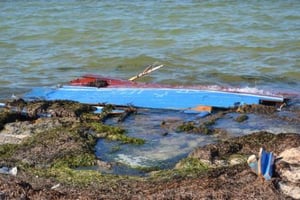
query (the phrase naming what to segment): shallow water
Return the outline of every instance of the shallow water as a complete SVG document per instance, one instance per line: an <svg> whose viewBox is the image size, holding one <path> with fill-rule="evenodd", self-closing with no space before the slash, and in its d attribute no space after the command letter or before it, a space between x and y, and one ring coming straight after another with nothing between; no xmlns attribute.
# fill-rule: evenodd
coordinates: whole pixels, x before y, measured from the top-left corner
<svg viewBox="0 0 300 200"><path fill-rule="evenodd" d="M284 108L283 110L272 115L252 114L247 114L248 119L242 122L237 122L236 118L242 114L233 112L226 114L217 120L212 126L212 128L225 131L224 133L209 135L203 133L191 132L178 132L176 128L184 122L193 122L196 126L206 121L206 118L200 118L195 114L188 114L183 112L171 110L156 110L138 109L137 114L129 116L124 123L117 122L119 118L111 118L106 121L106 124L123 127L126 131L126 134L132 137L141 138L145 140L145 144L141 145L129 144L123 144L119 142L102 139L98 140L95 148L97 157L102 160L112 163L112 169L107 169L99 168L98 170L107 173L123 174L142 175L146 174L144 170L149 170L166 169L173 168L178 161L184 158L197 147L217 142L229 138L247 135L256 132L264 131L276 134L283 133L300 133L299 114L299 107L297 112ZM216 114L223 111L215 111L214 114Z"/></svg>
<svg viewBox="0 0 300 200"><path fill-rule="evenodd" d="M280 117L276 118L269 116L262 115L248 114L248 119L244 122L240 123L234 120L241 114L234 113L230 113L225 116L221 119L217 121L217 124L213 127L223 129L227 131L233 137L241 136L250 134L254 132L266 131L274 134L285 133L300 133L300 124L296 123L293 123L280 119ZM284 115L291 119L300 117L293 113L286 111L281 111L283 112L278 112L278 116Z"/></svg>
<svg viewBox="0 0 300 200"><path fill-rule="evenodd" d="M119 126L125 129L127 134L132 137L141 138L145 140L145 144L141 145L129 144L122 144L119 142L103 140L98 140L96 147L96 155L102 160L114 163L112 170L104 170L104 172L120 174L128 174L143 175L145 174L142 169L148 169L148 170L172 168L181 159L187 156L192 150L198 146L203 146L206 144L216 142L217 138L212 135L178 133L175 129L185 121L196 120L196 114L187 114L183 112L171 110L156 110L138 109L137 114L131 116L123 123L118 123L117 118L113 118L106 121L106 124L110 124L115 126ZM163 127L162 122L173 124L171 127Z"/></svg>
<svg viewBox="0 0 300 200"><path fill-rule="evenodd" d="M160 62L166 66L142 81L178 84L194 84L217 85L233 87L252 87L277 92L293 92L300 93L300 68L299 64L300 52L300 4L297 0L283 1L224 1L220 0L210 1L130 1L86 1L65 0L61 1L0 1L0 99L9 97L12 93L19 94L26 91L35 86L47 86L66 82L85 73L92 73L101 74L124 78L128 78L143 70L146 65L155 62Z"/></svg>

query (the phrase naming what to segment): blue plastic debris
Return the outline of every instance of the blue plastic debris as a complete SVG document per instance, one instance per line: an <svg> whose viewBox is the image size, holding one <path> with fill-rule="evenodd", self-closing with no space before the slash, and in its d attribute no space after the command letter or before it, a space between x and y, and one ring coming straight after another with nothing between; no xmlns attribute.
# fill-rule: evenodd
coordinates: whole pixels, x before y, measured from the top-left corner
<svg viewBox="0 0 300 200"><path fill-rule="evenodd" d="M272 152L268 152L261 148L260 151L259 155L258 168L258 175L259 175L263 176L266 180L270 180L272 177L273 173L273 169L275 157L273 153Z"/></svg>
<svg viewBox="0 0 300 200"><path fill-rule="evenodd" d="M275 157L273 153L265 151L263 148L260 148L258 160L257 159L255 155L251 155L248 159L248 161L247 161L250 168L258 175L263 177L267 180L271 180L271 179L273 175Z"/></svg>

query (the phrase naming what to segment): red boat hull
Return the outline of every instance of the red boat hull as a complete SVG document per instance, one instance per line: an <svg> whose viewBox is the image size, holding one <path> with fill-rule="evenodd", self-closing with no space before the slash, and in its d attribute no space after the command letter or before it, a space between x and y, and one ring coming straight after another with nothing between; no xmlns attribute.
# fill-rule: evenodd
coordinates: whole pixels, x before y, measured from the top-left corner
<svg viewBox="0 0 300 200"><path fill-rule="evenodd" d="M153 88L172 87L170 86L163 86L159 84L156 84L142 83L126 80L113 78L96 75L88 74L74 80L70 81L70 85L77 86L88 86L96 82L97 81L105 81L107 84L108 85L104 87L125 87L132 88L130 87L147 88Z"/></svg>

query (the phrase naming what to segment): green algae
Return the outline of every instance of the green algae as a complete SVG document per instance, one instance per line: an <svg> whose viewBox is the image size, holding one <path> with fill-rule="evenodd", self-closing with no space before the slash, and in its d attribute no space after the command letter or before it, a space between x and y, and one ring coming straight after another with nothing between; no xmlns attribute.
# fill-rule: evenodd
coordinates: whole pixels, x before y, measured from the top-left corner
<svg viewBox="0 0 300 200"><path fill-rule="evenodd" d="M18 147L18 145L16 144L4 144L0 145L0 160L2 160L12 157L12 156L16 151Z"/></svg>
<svg viewBox="0 0 300 200"><path fill-rule="evenodd" d="M140 145L145 143L145 141L144 139L136 138L128 136L125 134L126 132L125 130L119 127L115 127L102 124L102 123L93 122L85 124L87 125L85 126L92 129L96 132L96 136L100 138L103 138L114 141L120 141L125 144L135 144Z"/></svg>
<svg viewBox="0 0 300 200"><path fill-rule="evenodd" d="M234 120L239 123L246 121L249 117L245 114L241 114L243 115L240 115Z"/></svg>
<svg viewBox="0 0 300 200"><path fill-rule="evenodd" d="M135 169L141 172L146 173L152 172L155 171L159 171L161 168L158 166L135 166L130 168Z"/></svg>
<svg viewBox="0 0 300 200"><path fill-rule="evenodd" d="M61 167L77 168L78 167L92 166L96 164L96 159L94 155L95 154L84 153L80 153L82 154L74 155L67 155L61 158L55 159L52 166L56 168Z"/></svg>
<svg viewBox="0 0 300 200"><path fill-rule="evenodd" d="M71 185L76 185L85 186L93 184L95 182L101 182L103 179L103 175L102 175L98 172L94 170L76 170L72 169L65 167L67 168L52 168L49 170L47 175L51 177L55 177L59 182L65 183Z"/></svg>
<svg viewBox="0 0 300 200"><path fill-rule="evenodd" d="M213 134L214 130L211 126L214 125L215 121L216 120L212 120L210 121L204 122L201 124L197 126L194 122L185 122L180 125L176 128L176 132L180 132L195 133L199 133L207 135Z"/></svg>
<svg viewBox="0 0 300 200"><path fill-rule="evenodd" d="M109 187L117 187L117 183L123 180L129 181L132 180L143 180L139 177L129 176L120 176L107 174L103 174L98 171L94 170L79 169L75 169L65 166L61 166L57 167L53 167L45 169L31 168L27 168L24 170L36 177L38 177L50 179L54 179L60 183L67 185L75 186L77 187L100 186L106 185Z"/></svg>
<svg viewBox="0 0 300 200"><path fill-rule="evenodd" d="M59 182L68 185L83 186L87 186L92 184L96 182L101 182L105 177L98 172L99 171L91 170L80 170L72 169L68 167L64 166L60 166L62 167L53 167L45 169L31 168L26 169L27 172L37 177L50 178L55 179Z"/></svg>
<svg viewBox="0 0 300 200"><path fill-rule="evenodd" d="M52 166L67 166L71 168L82 166L88 166L96 164L96 157L94 154L94 147L96 143L97 138L86 132L80 129L80 123L76 123L72 126L55 127L51 129L44 132L36 133L26 139L18 145L13 146L15 147L11 154L9 154L11 158L7 157L7 161L12 160L21 164L39 168L48 168Z"/></svg>
<svg viewBox="0 0 300 200"><path fill-rule="evenodd" d="M193 122L185 122L183 123L176 128L176 132L189 132L193 131L197 128Z"/></svg>
<svg viewBox="0 0 300 200"><path fill-rule="evenodd" d="M12 163L12 159L20 170L39 177L49 178L53 178L62 183L83 186L91 184L95 181L102 180L103 176L98 172L94 170L77 170L78 167L91 166L95 166L97 162L96 156L94 154L94 148L96 141L96 137L89 135L83 131L80 131L80 125L76 125L73 127L53 128L53 129L45 132L36 134L19 144L13 145L10 144L0 145L0 157L1 161L8 159L7 163ZM10 157L11 162L8 162Z"/></svg>
<svg viewBox="0 0 300 200"><path fill-rule="evenodd" d="M123 134L111 134L113 135L108 135L106 138L106 139L114 141L120 141L124 144L132 144L141 145L145 143L145 140L143 139L131 137L128 136Z"/></svg>
<svg viewBox="0 0 300 200"><path fill-rule="evenodd" d="M152 180L168 180L184 178L189 177L189 178L194 177L198 177L199 175L207 173L211 169L208 164L204 163L198 159L194 158L187 157L178 162L175 168L166 170L155 171L151 173L150 177L147 179Z"/></svg>
<svg viewBox="0 0 300 200"><path fill-rule="evenodd" d="M180 161L176 166L176 168L181 169L188 171L192 171L194 170L201 171L205 171L209 169L209 165L206 164L200 161L199 159L195 158L187 157L189 158L185 158Z"/></svg>

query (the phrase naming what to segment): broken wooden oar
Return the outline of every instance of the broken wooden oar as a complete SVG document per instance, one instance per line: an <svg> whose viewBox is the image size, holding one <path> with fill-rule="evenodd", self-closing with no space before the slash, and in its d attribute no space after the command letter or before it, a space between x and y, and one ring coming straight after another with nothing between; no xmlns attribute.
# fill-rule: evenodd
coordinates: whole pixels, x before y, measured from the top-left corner
<svg viewBox="0 0 300 200"><path fill-rule="evenodd" d="M152 65L149 65L145 70L137 75L130 78L127 80L133 81L150 73L163 67L165 65L160 65L156 66Z"/></svg>

